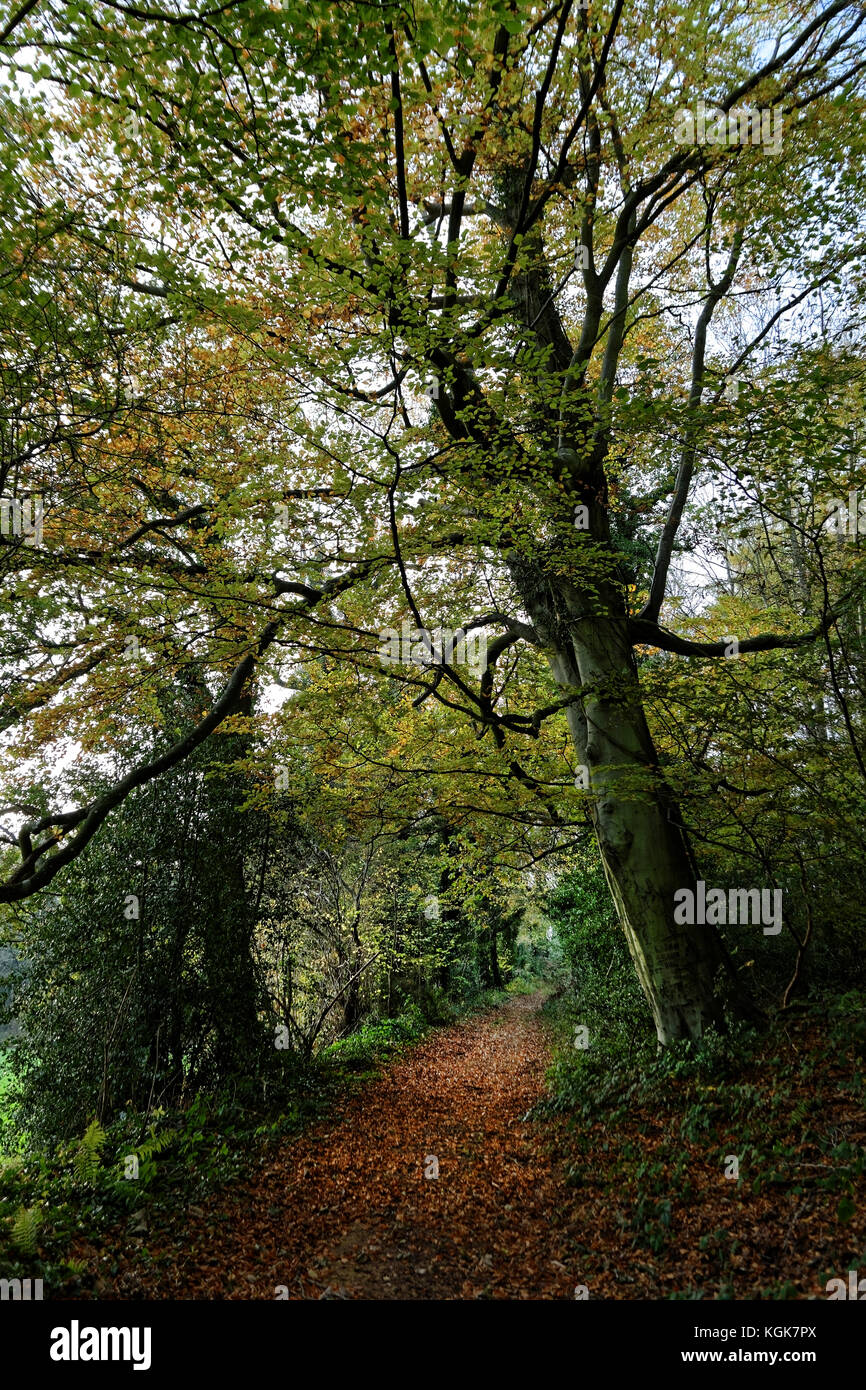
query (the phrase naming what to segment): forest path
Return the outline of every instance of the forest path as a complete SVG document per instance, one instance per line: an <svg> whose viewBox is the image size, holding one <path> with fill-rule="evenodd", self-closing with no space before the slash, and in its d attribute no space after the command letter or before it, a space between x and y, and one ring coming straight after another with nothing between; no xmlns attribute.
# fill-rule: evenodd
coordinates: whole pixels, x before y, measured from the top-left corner
<svg viewBox="0 0 866 1390"><path fill-rule="evenodd" d="M351 1299L574 1298L573 1247L558 1212L566 1191L539 1127L523 1118L542 1095L550 1048L540 1014L544 993L512 998L502 1006L436 1031L387 1066L381 1077L359 1087L337 1117L317 1125L268 1158L259 1172L184 1213L181 1229L150 1234L147 1267L129 1247L121 1254L109 1297Z"/></svg>

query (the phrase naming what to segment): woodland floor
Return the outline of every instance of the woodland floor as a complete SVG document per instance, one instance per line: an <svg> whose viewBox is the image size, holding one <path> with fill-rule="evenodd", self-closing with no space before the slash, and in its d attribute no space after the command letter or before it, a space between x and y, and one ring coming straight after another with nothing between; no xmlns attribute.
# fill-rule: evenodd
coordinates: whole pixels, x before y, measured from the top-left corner
<svg viewBox="0 0 866 1390"><path fill-rule="evenodd" d="M671 1173L671 1131L653 1111L631 1115L627 1135L598 1124L584 1137L584 1155L575 1166L577 1131L564 1120L540 1123L527 1115L543 1095L551 1042L541 1011L545 994L511 998L505 1005L434 1032L390 1063L379 1077L355 1087L336 1114L260 1157L242 1181L226 1186L203 1202L154 1219L149 1229L127 1227L76 1243L74 1254L87 1268L88 1296L103 1299L574 1299L577 1285L588 1285L590 1298L825 1297L821 1273L856 1255L864 1233L860 1200L857 1219L843 1229L836 1220L837 1195L793 1189L749 1194L738 1184L724 1181L705 1143L673 1145L682 1167ZM625 1138L657 1165L668 1196L658 1249L647 1248L639 1233L645 1213L619 1164ZM831 1112L822 1117L862 1147L863 1119L830 1070ZM425 1177L428 1155L438 1160L439 1176ZM688 1200L680 1188L689 1173Z"/></svg>
<svg viewBox="0 0 866 1390"><path fill-rule="evenodd" d="M545 995L515 997L503 1006L433 1033L353 1094L337 1120L322 1123L290 1142L277 1159L271 1154L254 1177L185 1212L180 1230L151 1231L146 1238L124 1236L122 1250L110 1239L111 1257L91 1246L82 1252L99 1271L96 1296L128 1298L275 1298L277 1286L286 1286L289 1298L440 1299L483 1297L573 1298L575 1281L567 1235L557 1217L563 1196L562 1180L537 1125L523 1118L543 1093L549 1048L539 1014ZM439 1177L424 1177L430 1155L438 1159ZM118 1274L105 1278L108 1264L119 1264Z"/></svg>

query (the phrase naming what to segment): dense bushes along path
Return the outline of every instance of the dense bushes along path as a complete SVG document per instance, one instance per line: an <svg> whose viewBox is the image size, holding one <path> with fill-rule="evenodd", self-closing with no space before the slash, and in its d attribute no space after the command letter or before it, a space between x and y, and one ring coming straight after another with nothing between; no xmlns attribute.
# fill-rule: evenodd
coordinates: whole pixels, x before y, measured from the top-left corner
<svg viewBox="0 0 866 1390"><path fill-rule="evenodd" d="M503 1006L436 1032L395 1061L379 1079L358 1088L337 1122L321 1123L280 1150L254 1178L176 1216L176 1228L93 1255L99 1296L119 1297L275 1299L281 1286L291 1298L573 1298L580 1273L570 1266L568 1229L556 1216L566 1192L539 1127L523 1118L542 1094L549 1050L539 1014L544 994L512 998ZM116 1262L119 1272L110 1280L106 1270Z"/></svg>

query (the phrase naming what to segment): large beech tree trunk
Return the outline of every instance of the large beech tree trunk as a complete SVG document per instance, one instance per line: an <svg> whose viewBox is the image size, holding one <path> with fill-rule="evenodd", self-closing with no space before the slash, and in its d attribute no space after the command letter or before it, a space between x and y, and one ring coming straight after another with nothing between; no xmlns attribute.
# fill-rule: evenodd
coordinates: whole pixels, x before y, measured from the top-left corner
<svg viewBox="0 0 866 1390"><path fill-rule="evenodd" d="M550 516L560 538L540 543L532 560L513 552L507 562L562 693L576 698L566 711L578 763L588 770L591 815L607 880L644 994L652 1011L660 1045L699 1037L708 1026L723 1027L725 1002L736 1013L755 1013L744 997L721 939L713 926L679 926L673 918L676 889L695 889L697 875L678 809L661 773L642 703L616 548L611 542L605 462L609 448L613 394L628 310L635 224L633 210L618 224L618 259L611 315L605 324L605 285L588 257L583 270L585 304L579 340L572 345L560 318L541 223L537 219L521 247L520 272L512 281L512 307L543 363L537 400L537 442L543 455L556 451L553 476L562 491L559 514ZM523 228L530 163L503 169L499 180L500 222L511 236ZM698 399L707 322L725 286L722 280L708 297L696 334L692 392ZM585 251L593 245L592 211L585 213L579 238ZM597 379L586 374L597 344L600 348ZM550 411L551 384L559 405Z"/></svg>
<svg viewBox="0 0 866 1390"><path fill-rule="evenodd" d="M599 590L585 601L562 577L546 580L539 570L519 570L514 573L535 626L546 647L551 670L563 694L579 696L566 713L579 764L588 770L591 815L608 883L636 970L655 1022L660 1047L682 1038L697 1039L710 1025L724 1026L724 1004L737 1014L753 1013L736 980L730 960L714 927L677 925L673 916L676 889L694 888L697 874L675 802L659 770L658 760L642 704L636 665L623 613L599 614Z"/></svg>

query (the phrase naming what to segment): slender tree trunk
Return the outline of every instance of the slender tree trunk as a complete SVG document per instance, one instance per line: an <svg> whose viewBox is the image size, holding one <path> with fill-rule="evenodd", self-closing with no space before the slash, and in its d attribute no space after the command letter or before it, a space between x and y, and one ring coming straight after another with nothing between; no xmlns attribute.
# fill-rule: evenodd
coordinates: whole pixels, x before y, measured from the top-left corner
<svg viewBox="0 0 866 1390"><path fill-rule="evenodd" d="M448 899L449 892L453 888L455 877L446 858L440 873L439 880L439 909L441 926L447 942L445 949L450 953L454 951L456 944L465 938L466 930L459 907ZM454 837L453 828L444 816L438 816L437 822L442 847L450 854L453 849L452 841ZM449 958L438 968L437 977L439 987L446 992L452 988L452 963Z"/></svg>
<svg viewBox="0 0 866 1390"><path fill-rule="evenodd" d="M246 880L245 855L251 828L249 813L239 810L244 792L243 781L230 766L231 758L249 750L249 735L240 735L223 741L205 784L203 796L210 832L200 869L202 877L200 892L207 892L207 920L202 924L203 952L203 974L216 1035L214 1065L221 1076L242 1075L248 1072L259 1053L262 1036L258 1016L258 989L252 953L255 911ZM243 714L250 713L251 702L248 698L241 707Z"/></svg>
<svg viewBox="0 0 866 1390"><path fill-rule="evenodd" d="M491 980L495 989L502 989L503 983L498 957L497 944L498 932L492 924L489 930L490 935L489 950Z"/></svg>
<svg viewBox="0 0 866 1390"><path fill-rule="evenodd" d="M341 1034L347 1035L354 1031L358 1024L361 1015L360 994L360 978L353 980L346 990L342 1012L342 1025ZM347 969L353 973L358 968L354 958L350 958L347 963Z"/></svg>
<svg viewBox="0 0 866 1390"><path fill-rule="evenodd" d="M342 1012L343 1022L343 1032L347 1034L355 1030L360 1021L362 1012L361 997L361 977L355 973L359 970L363 957L362 946L359 930L359 910L357 904L351 923L351 936L352 944L345 958L346 966L351 982L346 990Z"/></svg>
<svg viewBox="0 0 866 1390"><path fill-rule="evenodd" d="M479 984L482 989L488 989L492 987L493 981L491 970L491 960L489 946L486 936L486 931L482 928L476 928L475 943L476 958L479 974Z"/></svg>

